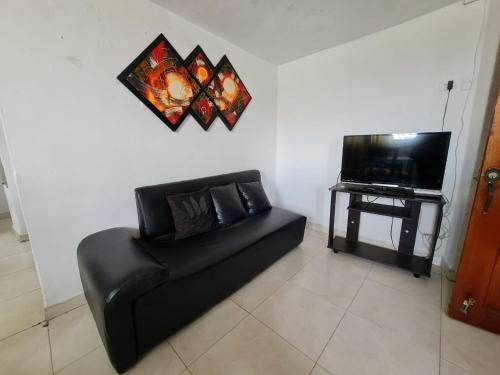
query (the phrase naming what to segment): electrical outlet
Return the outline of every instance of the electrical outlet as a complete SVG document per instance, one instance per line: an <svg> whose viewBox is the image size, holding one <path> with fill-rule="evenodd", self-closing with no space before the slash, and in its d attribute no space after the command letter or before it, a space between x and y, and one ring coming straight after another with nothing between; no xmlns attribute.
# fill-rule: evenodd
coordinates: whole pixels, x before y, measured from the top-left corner
<svg viewBox="0 0 500 375"><path fill-rule="evenodd" d="M448 91L448 85L450 81L453 81L454 83L453 89L454 87L455 89L457 80L449 80L444 82L443 82L439 84L439 91L442 92Z"/></svg>

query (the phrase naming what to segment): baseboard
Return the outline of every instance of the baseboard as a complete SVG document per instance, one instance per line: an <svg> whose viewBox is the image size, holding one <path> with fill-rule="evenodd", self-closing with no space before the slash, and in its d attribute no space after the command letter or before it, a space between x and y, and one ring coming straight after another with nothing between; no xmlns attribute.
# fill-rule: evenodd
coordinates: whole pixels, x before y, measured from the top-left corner
<svg viewBox="0 0 500 375"><path fill-rule="evenodd" d="M17 232L16 228L13 225L12 229L14 233L18 236L19 240L19 241L23 242L31 240L29 238L29 234L25 233L21 233Z"/></svg>
<svg viewBox="0 0 500 375"><path fill-rule="evenodd" d="M16 231L14 227L14 226L11 227L12 231L17 235L20 242L24 242L29 241L29 235L27 234L21 234ZM1 213L0 214L0 220L5 219L11 219L11 215L10 212L3 212Z"/></svg>
<svg viewBox="0 0 500 375"><path fill-rule="evenodd" d="M444 258L442 258L441 261L441 268L442 272L448 280L453 281L457 280L456 279L456 271L448 264Z"/></svg>
<svg viewBox="0 0 500 375"><path fill-rule="evenodd" d="M306 228L314 231L326 234L328 234L329 231L327 227L320 224L314 223L308 221L306 224Z"/></svg>
<svg viewBox="0 0 500 375"><path fill-rule="evenodd" d="M47 321L53 319L58 316L70 311L87 303L84 294L82 293L68 300L58 304L50 306L45 308L45 320Z"/></svg>

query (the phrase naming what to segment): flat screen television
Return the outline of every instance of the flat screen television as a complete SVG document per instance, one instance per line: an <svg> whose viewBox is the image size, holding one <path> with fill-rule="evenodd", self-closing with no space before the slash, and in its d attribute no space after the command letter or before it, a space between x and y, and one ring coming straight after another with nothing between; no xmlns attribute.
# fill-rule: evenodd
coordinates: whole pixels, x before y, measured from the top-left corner
<svg viewBox="0 0 500 375"><path fill-rule="evenodd" d="M350 135L344 137L342 159L341 180L345 182L351 182L371 184L384 184L415 188L435 190L441 190L444 176L450 140L451 132L427 132L425 133L408 133L365 135Z"/></svg>

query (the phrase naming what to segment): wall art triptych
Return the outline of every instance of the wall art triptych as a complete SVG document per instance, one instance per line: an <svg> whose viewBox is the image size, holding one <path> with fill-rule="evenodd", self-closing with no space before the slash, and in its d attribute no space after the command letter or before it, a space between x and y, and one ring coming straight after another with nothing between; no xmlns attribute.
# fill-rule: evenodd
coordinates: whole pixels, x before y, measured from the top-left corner
<svg viewBox="0 0 500 375"><path fill-rule="evenodd" d="M118 75L118 79L140 100L173 131L177 130L189 112L206 131L218 115L228 129L232 130L245 109L251 100L251 96L227 57L223 56L220 62L214 67L200 46L197 46L184 61L174 48L161 33L123 72Z"/></svg>

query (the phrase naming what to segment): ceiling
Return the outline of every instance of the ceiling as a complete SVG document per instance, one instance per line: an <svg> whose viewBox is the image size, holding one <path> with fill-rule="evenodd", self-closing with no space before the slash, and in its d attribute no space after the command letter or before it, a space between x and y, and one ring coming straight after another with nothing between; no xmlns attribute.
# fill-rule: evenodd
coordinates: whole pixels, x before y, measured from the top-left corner
<svg viewBox="0 0 500 375"><path fill-rule="evenodd" d="M246 50L272 63L279 65L316 52L356 39L360 37L401 23L453 3L458 0L201 0L150 0Z"/></svg>

